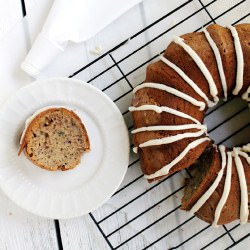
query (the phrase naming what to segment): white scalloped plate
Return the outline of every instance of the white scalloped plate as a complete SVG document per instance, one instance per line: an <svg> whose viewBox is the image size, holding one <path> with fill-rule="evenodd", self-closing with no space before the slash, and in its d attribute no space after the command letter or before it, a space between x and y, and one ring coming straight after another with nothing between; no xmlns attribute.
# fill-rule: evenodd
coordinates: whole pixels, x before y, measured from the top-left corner
<svg viewBox="0 0 250 250"><path fill-rule="evenodd" d="M50 218L62 219L80 216L89 212L95 209L109 199L119 186L127 170L129 154L129 147L128 132L122 116L120 112L113 102L104 94L99 90L88 84L81 81L65 78L54 78L34 82L22 88L13 95L7 102L1 110L0 115L0 186L9 198L23 208L35 214ZM37 110L44 107L53 105L66 107L75 111L82 119L86 127L89 137L91 145L91 151L83 155L81 162L75 169L67 171L61 171L51 172L40 168L32 164L23 154L19 157L17 156L19 145L20 134L23 128L26 119L30 116Z"/></svg>

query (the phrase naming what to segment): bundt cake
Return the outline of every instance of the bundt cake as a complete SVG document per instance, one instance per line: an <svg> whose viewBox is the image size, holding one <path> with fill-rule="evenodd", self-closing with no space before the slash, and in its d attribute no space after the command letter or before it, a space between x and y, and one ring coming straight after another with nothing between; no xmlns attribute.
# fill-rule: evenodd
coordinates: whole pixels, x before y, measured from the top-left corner
<svg viewBox="0 0 250 250"><path fill-rule="evenodd" d="M223 27L214 23L200 32L190 33L174 38L158 61L148 66L144 83L134 87L132 105L129 109L132 113L135 128L132 132L135 147L134 152L139 153L141 169L149 182L161 179L175 172L191 166L195 172L194 176L187 184L182 202L182 209L189 210L203 220L214 225L226 224L238 218L245 224L249 219L250 177L250 144L232 149L221 146L214 145L207 132L207 127L203 124L205 113L209 107L215 106L222 97L225 101L230 95L240 96L249 103L250 99L250 24L241 24L233 26Z"/></svg>
<svg viewBox="0 0 250 250"><path fill-rule="evenodd" d="M24 149L24 151L26 156L36 165L42 168L53 171L58 170L68 170L73 168L79 164L84 151L88 151L90 149L90 145L87 132L79 116L72 111L61 107L57 108L53 107L49 107L38 111L30 118L26 122L26 126L22 134L20 142L21 146L20 145L19 156Z"/></svg>

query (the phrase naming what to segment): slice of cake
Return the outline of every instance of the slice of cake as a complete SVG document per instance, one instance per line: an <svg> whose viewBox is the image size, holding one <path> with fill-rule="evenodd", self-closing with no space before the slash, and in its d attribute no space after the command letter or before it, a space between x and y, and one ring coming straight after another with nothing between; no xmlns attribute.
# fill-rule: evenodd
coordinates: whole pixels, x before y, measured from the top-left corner
<svg viewBox="0 0 250 250"><path fill-rule="evenodd" d="M74 168L80 163L83 153L90 150L90 144L86 129L78 115L77 115L72 111L65 108L47 108L49 109L44 109L26 122L26 127L23 132L20 143L21 144L18 156L24 151L25 155L36 165L42 168L53 171L58 170L68 170Z"/></svg>

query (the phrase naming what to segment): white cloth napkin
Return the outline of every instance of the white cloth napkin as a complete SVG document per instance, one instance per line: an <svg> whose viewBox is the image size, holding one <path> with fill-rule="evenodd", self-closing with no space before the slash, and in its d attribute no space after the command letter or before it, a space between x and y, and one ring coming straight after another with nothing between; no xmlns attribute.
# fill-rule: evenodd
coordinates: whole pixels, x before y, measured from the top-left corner
<svg viewBox="0 0 250 250"><path fill-rule="evenodd" d="M128 0L124 1L112 0L70 0L72 1L64 0L55 0L55 1L40 33L37 37L31 49L21 65L21 68L30 75L34 77L40 73L45 68L46 68L53 59L66 48L68 41L76 42L77 43L85 41L97 33L132 7L143 0Z"/></svg>

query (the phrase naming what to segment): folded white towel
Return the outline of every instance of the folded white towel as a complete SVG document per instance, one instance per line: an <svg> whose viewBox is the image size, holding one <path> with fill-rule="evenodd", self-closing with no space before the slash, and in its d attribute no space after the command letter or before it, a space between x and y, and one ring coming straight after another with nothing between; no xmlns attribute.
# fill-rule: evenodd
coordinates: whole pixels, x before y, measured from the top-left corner
<svg viewBox="0 0 250 250"><path fill-rule="evenodd" d="M72 1L64 0L55 0L55 1L46 20L41 32L37 37L31 49L20 67L30 75L36 77L43 69L47 67L52 60L61 52L66 48L68 41L76 42L77 43L85 41L93 36L105 27L132 7L143 0L128 0L124 1L112 0L70 0Z"/></svg>

